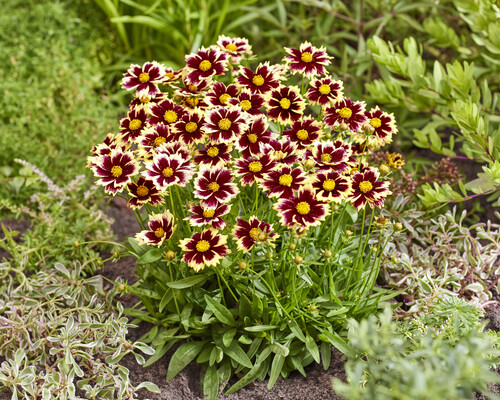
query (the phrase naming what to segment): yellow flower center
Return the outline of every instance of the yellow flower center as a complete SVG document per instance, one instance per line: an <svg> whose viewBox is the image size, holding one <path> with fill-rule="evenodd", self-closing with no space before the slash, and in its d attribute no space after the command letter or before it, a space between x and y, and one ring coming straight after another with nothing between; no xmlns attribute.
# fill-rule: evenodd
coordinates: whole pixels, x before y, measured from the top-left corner
<svg viewBox="0 0 500 400"><path fill-rule="evenodd" d="M297 138L300 140L304 140L308 139L309 133L308 134L307 130L301 129L296 134Z"/></svg>
<svg viewBox="0 0 500 400"><path fill-rule="evenodd" d="M162 238L165 234L165 233L164 229L160 227L161 228L157 228L154 232L155 236L158 238Z"/></svg>
<svg viewBox="0 0 500 400"><path fill-rule="evenodd" d="M205 252L209 250L210 249L210 245L208 241L204 240L200 240L196 245L196 250L199 252Z"/></svg>
<svg viewBox="0 0 500 400"><path fill-rule="evenodd" d="M166 142L166 138L162 136L160 136L156 138L155 139L153 143L155 147L159 146L164 143Z"/></svg>
<svg viewBox="0 0 500 400"><path fill-rule="evenodd" d="M361 192L366 193L370 191L373 187L371 182L367 181L363 181L359 184L359 188Z"/></svg>
<svg viewBox="0 0 500 400"><path fill-rule="evenodd" d="M185 127L185 129L188 133L192 133L192 132L196 131L197 127L198 127L196 123L194 122L188 122Z"/></svg>
<svg viewBox="0 0 500 400"><path fill-rule="evenodd" d="M170 79L174 78L174 73L172 72L167 72L165 75L166 77Z"/></svg>
<svg viewBox="0 0 500 400"><path fill-rule="evenodd" d="M310 211L310 205L306 202L301 202L297 204L296 209L299 214L304 215L308 214Z"/></svg>
<svg viewBox="0 0 500 400"><path fill-rule="evenodd" d="M252 79L252 83L257 86L262 86L264 83L264 78L260 75L255 75Z"/></svg>
<svg viewBox="0 0 500 400"><path fill-rule="evenodd" d="M259 236L260 232L261 231L257 228L251 228L249 232L250 237L254 240L257 240Z"/></svg>
<svg viewBox="0 0 500 400"><path fill-rule="evenodd" d="M168 123L170 124L175 122L178 120L178 116L176 112L172 110L169 110L165 112L164 116L164 120Z"/></svg>
<svg viewBox="0 0 500 400"><path fill-rule="evenodd" d="M220 186L219 184L215 182L211 182L208 186L208 189L214 192L217 192L219 190Z"/></svg>
<svg viewBox="0 0 500 400"><path fill-rule="evenodd" d="M151 97L148 95L141 95L139 98L140 102L144 104L147 103L149 103L151 101Z"/></svg>
<svg viewBox="0 0 500 400"><path fill-rule="evenodd" d="M252 107L252 105L250 101L248 100L242 100L239 104L243 111L247 111L251 109Z"/></svg>
<svg viewBox="0 0 500 400"><path fill-rule="evenodd" d="M196 91L197 91L198 87L198 86L193 84L189 84L188 86L188 90L193 92Z"/></svg>
<svg viewBox="0 0 500 400"><path fill-rule="evenodd" d="M233 96L228 95L230 94L225 93L223 94L219 97L220 102L223 104L227 104L228 100Z"/></svg>
<svg viewBox="0 0 500 400"><path fill-rule="evenodd" d="M221 130L229 130L231 126L231 121L228 119L226 118L224 118L219 121L218 126Z"/></svg>
<svg viewBox="0 0 500 400"><path fill-rule="evenodd" d="M173 169L169 167L166 167L164 170L163 168L162 175L167 178L172 176L173 174Z"/></svg>
<svg viewBox="0 0 500 400"><path fill-rule="evenodd" d="M332 191L335 187L336 185L334 180L332 179L328 179L324 181L322 186L324 190L328 191Z"/></svg>
<svg viewBox="0 0 500 400"><path fill-rule="evenodd" d="M381 124L382 124L380 119L376 117L375 117L370 120L370 124L373 128L377 128L381 126Z"/></svg>
<svg viewBox="0 0 500 400"><path fill-rule="evenodd" d="M331 90L330 86L326 84L323 84L319 87L318 91L319 89L320 94L325 95L329 94L331 91Z"/></svg>
<svg viewBox="0 0 500 400"><path fill-rule="evenodd" d="M346 107L341 108L343 109L337 110L337 111L340 117L345 119L349 119L350 118L352 114L352 110Z"/></svg>
<svg viewBox="0 0 500 400"><path fill-rule="evenodd" d="M313 59L312 54L309 52L305 52L301 54L301 60L304 62L308 63L312 61Z"/></svg>
<svg viewBox="0 0 500 400"><path fill-rule="evenodd" d="M233 52L237 50L237 46L235 44L231 43L228 44L224 47L229 51Z"/></svg>
<svg viewBox="0 0 500 400"><path fill-rule="evenodd" d="M138 119L134 119L130 121L129 125L129 129L134 131L139 129L141 127L142 123L142 121Z"/></svg>
<svg viewBox="0 0 500 400"><path fill-rule="evenodd" d="M280 101L280 105L282 109L287 109L289 108L291 104L290 100L286 98L282 98Z"/></svg>
<svg viewBox="0 0 500 400"><path fill-rule="evenodd" d="M190 97L186 99L186 102L193 107L197 106L199 102L199 99L195 97Z"/></svg>
<svg viewBox="0 0 500 400"><path fill-rule="evenodd" d="M259 172L261 171L263 167L261 163L258 161L254 161L249 164L249 170L252 172Z"/></svg>
<svg viewBox="0 0 500 400"><path fill-rule="evenodd" d="M150 78L148 73L144 72L139 75L139 80L141 83L145 83L149 81Z"/></svg>
<svg viewBox="0 0 500 400"><path fill-rule="evenodd" d="M149 190L146 186L142 185L137 187L137 195L140 197L144 197L148 195L149 194Z"/></svg>
<svg viewBox="0 0 500 400"><path fill-rule="evenodd" d="M293 177L289 174L284 174L279 177L279 183L280 185L290 187L293 181Z"/></svg>
<svg viewBox="0 0 500 400"><path fill-rule="evenodd" d="M208 208L203 211L203 216L206 218L212 218L214 216L215 212L215 210L213 209Z"/></svg>
<svg viewBox="0 0 500 400"><path fill-rule="evenodd" d="M252 143L256 143L258 139L258 136L255 134L248 134L247 136L248 140Z"/></svg>
<svg viewBox="0 0 500 400"><path fill-rule="evenodd" d="M120 177L121 176L123 172L122 167L118 166L113 166L111 170L111 174L116 178Z"/></svg>
<svg viewBox="0 0 500 400"><path fill-rule="evenodd" d="M219 153L219 149L216 147L210 147L207 151L207 155L212 158L216 157Z"/></svg>
<svg viewBox="0 0 500 400"><path fill-rule="evenodd" d="M331 160L331 155L326 153L321 155L321 161L324 162L330 162Z"/></svg>
<svg viewBox="0 0 500 400"><path fill-rule="evenodd" d="M199 65L199 69L204 72L209 70L212 66L212 63L208 60L203 60Z"/></svg>

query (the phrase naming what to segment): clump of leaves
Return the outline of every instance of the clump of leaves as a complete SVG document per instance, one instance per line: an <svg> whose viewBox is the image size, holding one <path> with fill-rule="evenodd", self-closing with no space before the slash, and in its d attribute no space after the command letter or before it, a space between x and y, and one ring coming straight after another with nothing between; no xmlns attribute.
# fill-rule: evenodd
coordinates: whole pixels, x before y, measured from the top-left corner
<svg viewBox="0 0 500 400"><path fill-rule="evenodd" d="M426 313L401 323L392 320L392 314L388 309L378 317L373 316L360 322L351 319L349 329L350 350L348 361L345 365L348 383L335 379L334 386L337 393L349 400L366 399L396 399L401 400L440 399L472 399L475 391L496 398L487 388L487 384L500 382L500 377L490 370L498 361L499 352L494 344L498 341L496 332L484 333L480 320L482 313L462 299L439 301Z"/></svg>
<svg viewBox="0 0 500 400"><path fill-rule="evenodd" d="M423 215L417 211L407 213L401 220L408 234L396 235L389 246L381 276L390 287L401 290L406 302L413 305L410 312L416 311L425 305L433 303L436 298L457 296L462 297L481 307L491 304L492 294L490 290L496 282L488 284L487 279L493 277L493 280L500 275L500 225L491 223L479 223L469 226L464 221L467 214L465 210L459 215L456 208L429 220L417 222ZM404 203L404 199L401 195L395 202L401 208Z"/></svg>
<svg viewBox="0 0 500 400"><path fill-rule="evenodd" d="M96 192L96 188L87 186L83 175L78 176L64 186L56 184L37 167L25 161L17 160L25 169L29 169L30 175L39 187L39 191L31 197L29 202L21 206L7 199L0 200L0 210L6 210L18 217L27 217L31 227L22 236L22 240L18 244L13 238L17 233L6 234L0 241L0 247L8 251L12 257L7 261L21 269L37 270L44 266L49 266L59 262L66 264L71 260L78 259L83 263L85 273L93 273L104 264L100 258L99 250L103 250L102 244L96 243L108 240L113 237L110 227L110 220L103 211L99 209L100 202L95 200L101 198ZM90 244L84 243L92 240Z"/></svg>
<svg viewBox="0 0 500 400"><path fill-rule="evenodd" d="M55 263L54 268L44 269L29 277L25 276L22 271L11 267L7 263L0 264L0 277L7 286L7 292L0 300L0 355L7 359L0 366L0 390L7 388L12 391L14 400L20 396L27 399L40 398L44 400L55 399L80 399L84 396L89 399L133 399L140 388L160 392L156 385L146 382L134 387L129 380L129 370L118 363L125 355L132 353L140 364L145 362L139 351L152 356L155 350L140 342L133 343L125 338L129 328L134 326L122 315L123 309L119 302L117 314L111 304L117 288L105 293L101 277L82 278L82 264L74 262L70 269L60 263ZM19 275L19 286L9 277L13 274Z"/></svg>

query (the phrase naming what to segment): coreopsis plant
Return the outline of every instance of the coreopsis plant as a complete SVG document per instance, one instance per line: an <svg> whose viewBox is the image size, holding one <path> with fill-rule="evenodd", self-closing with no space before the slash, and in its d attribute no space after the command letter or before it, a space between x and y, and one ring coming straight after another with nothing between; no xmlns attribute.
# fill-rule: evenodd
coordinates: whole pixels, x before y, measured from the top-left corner
<svg viewBox="0 0 500 400"><path fill-rule="evenodd" d="M305 374L304 367L314 361L329 365L332 345L344 350L342 332L347 317L361 317L373 312L386 294L373 288L386 242L381 242L374 252L367 244L373 233L383 227L371 223L390 194L389 172L368 163L368 154L388 142L397 131L393 116L376 108L368 110L364 102L348 99L343 83L327 73L332 58L323 49L304 42L299 49L287 49L283 64L249 66L250 47L245 39L221 37L216 45L186 56L186 66L175 72L155 62L131 66L124 76L123 87L134 92L128 115L120 124L120 130L95 148L88 164L108 194L124 197L135 212L141 229L129 242L128 254L137 257L139 281L125 289L140 296L144 307L129 313L157 325L146 338L156 347L156 354L148 363L156 361L176 343L185 340L172 357L168 373L169 380L193 360L203 365L202 381L205 393L213 399L236 372L243 377L227 391L232 393L253 380L269 377L269 387L295 369Z"/></svg>

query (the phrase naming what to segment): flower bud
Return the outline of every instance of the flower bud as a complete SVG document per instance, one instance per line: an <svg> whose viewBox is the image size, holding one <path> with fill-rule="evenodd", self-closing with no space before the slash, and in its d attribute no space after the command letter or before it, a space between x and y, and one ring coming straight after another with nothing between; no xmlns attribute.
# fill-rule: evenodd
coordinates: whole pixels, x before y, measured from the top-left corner
<svg viewBox="0 0 500 400"><path fill-rule="evenodd" d="M295 251L296 247L295 243L291 243L288 245L288 249L293 251L294 249Z"/></svg>
<svg viewBox="0 0 500 400"><path fill-rule="evenodd" d="M353 232L350 230L346 230L345 233L345 235L349 237L352 236Z"/></svg>
<svg viewBox="0 0 500 400"><path fill-rule="evenodd" d="M349 128L349 126L344 122L338 125L340 126L338 127L339 131L343 132L348 130Z"/></svg>
<svg viewBox="0 0 500 400"><path fill-rule="evenodd" d="M170 250L168 251L167 251L165 255L166 259L170 261L174 259L175 257L175 252L171 250Z"/></svg>
<svg viewBox="0 0 500 400"><path fill-rule="evenodd" d="M242 261L238 264L238 268L242 271L246 269L247 267L247 263L243 261Z"/></svg>
<svg viewBox="0 0 500 400"><path fill-rule="evenodd" d="M294 261L297 265L302 264L303 260L303 259L304 258L299 255L298 255L294 257Z"/></svg>
<svg viewBox="0 0 500 400"><path fill-rule="evenodd" d="M394 223L394 230L397 231L401 231L403 229L403 225L399 222L395 222L397 223Z"/></svg>
<svg viewBox="0 0 500 400"><path fill-rule="evenodd" d="M74 248L78 249L80 246L80 242L78 241L74 241L73 244Z"/></svg>
<svg viewBox="0 0 500 400"><path fill-rule="evenodd" d="M312 169L315 165L315 161L312 159L307 159L304 164L304 167L307 169Z"/></svg>
<svg viewBox="0 0 500 400"><path fill-rule="evenodd" d="M125 292L126 288L126 285L122 283L118 285L118 288L117 288L120 293L121 293Z"/></svg>
<svg viewBox="0 0 500 400"><path fill-rule="evenodd" d="M379 166L379 170L381 174L386 175L390 172L390 167L386 164L384 163Z"/></svg>
<svg viewBox="0 0 500 400"><path fill-rule="evenodd" d="M329 250L325 250L324 255L324 257L328 259L329 258L332 256L332 252Z"/></svg>
<svg viewBox="0 0 500 400"><path fill-rule="evenodd" d="M118 251L114 251L112 254L113 258L118 259L120 258L120 255Z"/></svg>
<svg viewBox="0 0 500 400"><path fill-rule="evenodd" d="M102 267L103 266L103 262L102 259L98 258L96 261L96 265L99 267Z"/></svg>
<svg viewBox="0 0 500 400"><path fill-rule="evenodd" d="M317 310L317 306L315 304L311 304L309 308L310 308L311 311L315 311Z"/></svg>

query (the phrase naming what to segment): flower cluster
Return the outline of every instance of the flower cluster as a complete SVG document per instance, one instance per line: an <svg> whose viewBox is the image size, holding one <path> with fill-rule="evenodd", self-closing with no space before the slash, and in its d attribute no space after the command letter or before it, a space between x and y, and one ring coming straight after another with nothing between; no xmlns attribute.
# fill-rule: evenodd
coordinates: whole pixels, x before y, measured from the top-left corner
<svg viewBox="0 0 500 400"><path fill-rule="evenodd" d="M121 122L119 131L94 148L88 164L107 193L113 195L124 192L132 209L148 215L147 228L135 236L139 243L182 250L184 262L198 272L206 266L215 266L231 251L249 252L256 246L273 246L279 232L287 230L302 234L323 222L332 211L332 206L351 204L358 210L381 207L390 193L388 181L366 162L368 153L390 142L397 131L393 116L377 108L366 110L366 103L345 97L343 83L328 74L327 68L332 58L324 49L305 42L298 49L288 48L282 64L261 63L253 69L240 65L241 61L252 53L247 39L221 36L215 45L186 56L186 65L176 72L154 61L132 66L124 75L122 87L135 93L128 114ZM302 77L301 87L294 85L294 74ZM176 231L181 218L187 227Z"/></svg>

